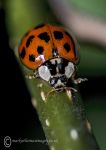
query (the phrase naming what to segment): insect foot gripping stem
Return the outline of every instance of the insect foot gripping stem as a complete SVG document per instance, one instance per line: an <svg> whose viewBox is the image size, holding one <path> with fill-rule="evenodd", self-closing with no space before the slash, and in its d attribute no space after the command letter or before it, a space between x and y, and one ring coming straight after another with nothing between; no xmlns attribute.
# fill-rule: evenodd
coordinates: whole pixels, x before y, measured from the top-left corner
<svg viewBox="0 0 106 150"><path fill-rule="evenodd" d="M36 77L33 75L25 75L25 78L30 79L34 79Z"/></svg>
<svg viewBox="0 0 106 150"><path fill-rule="evenodd" d="M77 92L78 91L74 88L70 87L60 87L62 88L53 89L48 92L46 96L46 99L52 94L56 92L59 93L65 91L67 92L68 91L72 92L71 91Z"/></svg>
<svg viewBox="0 0 106 150"><path fill-rule="evenodd" d="M88 80L87 78L77 78L79 79L75 79L74 82L76 84L78 84L85 81L89 81Z"/></svg>

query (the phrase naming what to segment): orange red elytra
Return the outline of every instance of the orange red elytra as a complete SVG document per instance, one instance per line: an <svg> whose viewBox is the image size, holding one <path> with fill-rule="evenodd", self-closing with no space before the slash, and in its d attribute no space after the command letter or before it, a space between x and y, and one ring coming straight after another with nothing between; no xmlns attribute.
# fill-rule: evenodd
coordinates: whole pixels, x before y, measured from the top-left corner
<svg viewBox="0 0 106 150"><path fill-rule="evenodd" d="M19 48L19 55L22 62L25 66L33 70L34 70L34 72L35 76L39 77L44 80L50 83L51 86L58 90L59 89L64 89L64 87L71 87L70 82L79 83L85 79L78 78L80 79L75 79L76 65L78 64L79 60L79 53L78 46L76 41L71 34L67 32L64 28L48 24L43 24L34 28L27 33L22 40L20 45Z"/></svg>

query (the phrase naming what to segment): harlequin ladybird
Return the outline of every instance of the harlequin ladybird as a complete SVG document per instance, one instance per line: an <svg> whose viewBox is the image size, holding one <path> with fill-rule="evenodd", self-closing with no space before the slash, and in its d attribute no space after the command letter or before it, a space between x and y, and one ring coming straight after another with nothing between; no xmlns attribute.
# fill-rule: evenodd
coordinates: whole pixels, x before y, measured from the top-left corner
<svg viewBox="0 0 106 150"><path fill-rule="evenodd" d="M34 70L34 72L35 76L39 77L44 80L48 82L49 82L50 85L56 89L63 88L69 86L69 83L70 79L75 83L79 83L84 80L80 78L75 80L74 78L76 70L76 65L78 64L79 60L79 55L77 43L74 37L61 27L56 26L48 24L43 24L34 28L26 34L22 40L20 45L19 48L19 55L22 62L27 67L33 70Z"/></svg>

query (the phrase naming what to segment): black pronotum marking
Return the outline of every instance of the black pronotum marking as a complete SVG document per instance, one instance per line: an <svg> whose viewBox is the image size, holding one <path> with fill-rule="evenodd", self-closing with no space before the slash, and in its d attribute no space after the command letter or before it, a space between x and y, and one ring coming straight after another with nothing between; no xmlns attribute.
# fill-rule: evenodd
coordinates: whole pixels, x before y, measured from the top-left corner
<svg viewBox="0 0 106 150"><path fill-rule="evenodd" d="M31 41L32 43L32 41L35 36L33 35L29 37L26 43L26 47L29 47L30 43Z"/></svg>
<svg viewBox="0 0 106 150"><path fill-rule="evenodd" d="M71 49L70 45L67 43L66 42L63 46L68 53Z"/></svg>
<svg viewBox="0 0 106 150"><path fill-rule="evenodd" d="M33 29L36 29L41 28L45 26L45 24L41 24L37 26Z"/></svg>
<svg viewBox="0 0 106 150"><path fill-rule="evenodd" d="M55 39L61 40L63 37L63 36L62 32L58 31L54 31L54 35Z"/></svg>
<svg viewBox="0 0 106 150"><path fill-rule="evenodd" d="M20 57L23 59L25 57L26 53L24 46L20 54Z"/></svg>
<svg viewBox="0 0 106 150"><path fill-rule="evenodd" d="M66 73L65 72L65 68L68 64L68 60L62 58L60 63L57 64L58 70L59 68L59 73L62 74Z"/></svg>
<svg viewBox="0 0 106 150"><path fill-rule="evenodd" d="M51 61L47 61L45 64L48 68L51 74L51 75L55 75L56 73L56 64L52 64Z"/></svg>
<svg viewBox="0 0 106 150"><path fill-rule="evenodd" d="M64 74L65 72L65 68L68 64L68 60L61 58L61 62L60 63L56 61L58 60L55 60L55 63L52 63L52 60L45 62L44 66L45 64L48 68L52 76L57 74L56 68L58 68L59 73L58 71L59 74Z"/></svg>
<svg viewBox="0 0 106 150"><path fill-rule="evenodd" d="M40 39L46 41L44 42L49 42L50 38L47 32L44 32L38 35L38 36Z"/></svg>
<svg viewBox="0 0 106 150"><path fill-rule="evenodd" d="M66 31L65 32L68 37L69 37L73 44L73 45L75 49L75 43L71 35Z"/></svg>
<svg viewBox="0 0 106 150"><path fill-rule="evenodd" d="M41 46L38 46L37 49L38 54L42 54L44 50L45 49Z"/></svg>
<svg viewBox="0 0 106 150"><path fill-rule="evenodd" d="M35 62L35 57L32 53L30 56L29 54L29 61Z"/></svg>

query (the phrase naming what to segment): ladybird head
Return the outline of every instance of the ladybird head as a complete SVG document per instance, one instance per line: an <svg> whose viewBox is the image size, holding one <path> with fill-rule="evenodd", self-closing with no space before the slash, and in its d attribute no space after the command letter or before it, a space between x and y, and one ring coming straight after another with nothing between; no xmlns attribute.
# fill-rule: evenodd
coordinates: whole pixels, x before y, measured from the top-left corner
<svg viewBox="0 0 106 150"><path fill-rule="evenodd" d="M59 89L66 86L68 79L66 76L67 75L63 75L59 76L55 76L51 77L49 82L51 85L52 86L56 89Z"/></svg>

